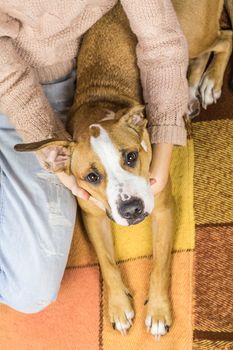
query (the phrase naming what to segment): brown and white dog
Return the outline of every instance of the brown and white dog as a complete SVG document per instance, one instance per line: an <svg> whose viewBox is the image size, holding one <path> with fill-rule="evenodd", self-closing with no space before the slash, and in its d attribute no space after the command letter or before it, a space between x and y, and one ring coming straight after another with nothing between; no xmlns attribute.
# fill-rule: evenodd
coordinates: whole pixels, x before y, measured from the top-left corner
<svg viewBox="0 0 233 350"><path fill-rule="evenodd" d="M81 207L85 228L97 254L108 293L109 317L117 330L124 334L131 325L134 314L131 302L130 293L122 280L114 258L114 250L110 224L110 218L121 225L135 224L143 220L147 215L152 214L153 253L153 263L148 294L146 326L155 337L166 334L172 322L169 291L170 262L174 228L173 202L171 194L170 179L165 189L154 198L149 185L149 167L151 159L151 147L146 127L146 121L143 115L142 94L135 54L136 38L130 29L128 21L119 3L113 9L92 27L84 37L79 55L77 67L77 90L67 127L74 140L68 141L50 139L35 143L15 146L18 151L36 151L43 149L47 155L48 170L61 171L74 174L79 185L86 190L103 205L104 211L90 201L78 200ZM191 64L189 77L192 99L196 99L198 87L203 86L202 103L209 104L211 95L216 100L220 92L223 72L229 53L222 52L220 48L226 47L230 50L230 41L231 33L219 34L218 23L222 1L204 0L200 2L196 0L173 1L190 45ZM203 78L204 56L206 65L208 53L216 49L216 56L213 71L210 65L206 74ZM193 21L192 17L194 13L198 14ZM54 155L51 161L51 151ZM217 60L219 64L215 68Z"/></svg>

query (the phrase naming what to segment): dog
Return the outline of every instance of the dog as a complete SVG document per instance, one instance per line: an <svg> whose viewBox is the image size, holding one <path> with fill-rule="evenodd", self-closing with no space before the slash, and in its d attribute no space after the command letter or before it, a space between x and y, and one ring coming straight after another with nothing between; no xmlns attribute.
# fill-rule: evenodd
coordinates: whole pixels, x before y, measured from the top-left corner
<svg viewBox="0 0 233 350"><path fill-rule="evenodd" d="M224 73L232 51L232 30L221 30L220 21L224 5L233 24L233 0L204 0L200 1L196 0L172 0L175 9L180 23L188 42L189 52L189 68L188 72L189 94L188 116L192 118L200 114L201 106L205 109L210 105L217 102L221 95Z"/></svg>
<svg viewBox="0 0 233 350"><path fill-rule="evenodd" d="M148 294L146 324L152 335L158 338L167 333L172 323L171 308L169 297L170 266L174 229L174 207L170 179L163 191L154 197L149 184L149 168L151 160L151 148L144 115L142 94L135 52L137 39L130 29L128 20L119 2L115 7L97 22L84 36L79 54L77 65L77 91L68 121L67 128L74 140L68 141L52 139L29 144L16 145L15 149L19 151L37 151L44 150L47 155L47 169L54 172L63 171L74 174L79 185L90 193L104 208L100 208L92 202L77 198L81 208L84 225L97 254L103 276L108 292L108 310L110 322L123 334L131 327L134 316L130 292L123 282L115 261L113 243L110 225L111 220L125 226L139 223L149 214L152 218L153 252L153 263ZM197 97L197 90L203 87L203 105L210 102L210 87L212 86L211 97L218 98L222 80L223 68L226 64L228 53L220 51L220 47L227 47L229 52L231 45L224 45L230 42L231 33L219 35L218 22L222 1L216 1L212 5L212 0L199 2L187 0L188 1L173 1L184 31L190 43L190 65L189 80L191 97L189 107L193 115ZM209 67L203 77L204 66L211 51L215 51L216 59L211 65L215 67L216 61L221 61L218 65L218 74ZM192 21L193 10L200 12L199 20ZM198 30L198 41L195 36L194 23ZM214 33L206 31L207 23ZM51 152L56 154L51 161ZM206 82L208 87L206 92L204 88ZM205 44L200 40L204 36ZM203 16L203 9L207 10ZM210 10L213 17L209 17ZM210 84L213 80L216 84Z"/></svg>
<svg viewBox="0 0 233 350"><path fill-rule="evenodd" d="M174 230L173 205L170 180L165 189L154 198L149 181L149 168L152 154L150 141L146 126L147 122L143 113L144 108L138 68L136 63L135 48L137 41L135 36L130 30L128 20L120 4L117 4L114 8L97 22L84 36L80 50L77 65L77 90L67 127L74 140L66 141L52 139L34 143L17 145L15 149L19 151L38 151L43 149L48 156L48 170L56 172L61 171L74 174L80 187L86 190L104 206L103 210L90 201L78 199L85 228L97 254L105 284L108 291L108 309L110 322L123 334L130 328L134 315L130 292L123 282L115 261L111 229L110 224L112 220L123 226L135 224L143 220L148 215L152 214L153 248L156 259L151 276L150 289L148 293L147 314L146 323L153 335L164 335L171 325L171 310L168 292L172 243ZM57 156L50 162L50 153L57 151Z"/></svg>

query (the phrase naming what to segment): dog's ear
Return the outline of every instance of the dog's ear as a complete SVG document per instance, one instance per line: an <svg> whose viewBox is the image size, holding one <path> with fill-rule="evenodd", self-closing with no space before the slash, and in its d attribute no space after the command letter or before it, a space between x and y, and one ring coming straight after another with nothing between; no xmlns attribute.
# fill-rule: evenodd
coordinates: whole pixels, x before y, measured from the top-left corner
<svg viewBox="0 0 233 350"><path fill-rule="evenodd" d="M130 127L134 129L135 131L140 132L146 127L147 123L147 121L143 113L145 108L143 105L136 105L128 110L120 119L119 122L121 123L125 123Z"/></svg>
<svg viewBox="0 0 233 350"><path fill-rule="evenodd" d="M21 152L38 152L38 157L43 166L48 170L54 172L59 172L63 171L70 175L70 169L71 157L73 149L76 144L75 142L66 140L50 139L38 142L36 142L25 144L19 144L15 145L14 150Z"/></svg>

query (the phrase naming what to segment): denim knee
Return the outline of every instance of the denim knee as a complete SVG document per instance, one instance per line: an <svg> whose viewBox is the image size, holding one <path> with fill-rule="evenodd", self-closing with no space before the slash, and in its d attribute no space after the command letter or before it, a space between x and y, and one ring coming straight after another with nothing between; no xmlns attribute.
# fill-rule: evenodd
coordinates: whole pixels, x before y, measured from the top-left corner
<svg viewBox="0 0 233 350"><path fill-rule="evenodd" d="M14 280L5 276L4 281L0 279L0 285L2 281L3 283L2 288L0 288L0 303L5 304L14 309L20 312L28 314L38 313L55 301L60 287L60 278L55 278L47 274L42 272L38 275L38 271L34 271L34 273L29 280L25 278Z"/></svg>
<svg viewBox="0 0 233 350"><path fill-rule="evenodd" d="M27 300L27 296L22 296L22 298L18 298L17 296L13 296L13 300L7 300L7 302L4 302L6 305L10 307L19 312L27 314L34 314L44 310L47 307L54 301L55 301L56 298L53 298L45 300L42 302L38 301L38 299L32 300L34 299L29 300L28 298Z"/></svg>

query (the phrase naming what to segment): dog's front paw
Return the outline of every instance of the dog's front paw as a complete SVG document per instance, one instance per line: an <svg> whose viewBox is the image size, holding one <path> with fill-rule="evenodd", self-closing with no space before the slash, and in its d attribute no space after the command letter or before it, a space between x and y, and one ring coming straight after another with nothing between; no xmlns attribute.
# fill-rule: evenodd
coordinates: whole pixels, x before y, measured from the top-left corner
<svg viewBox="0 0 233 350"><path fill-rule="evenodd" d="M218 84L214 76L212 76L211 72L207 72L209 73L205 73L202 79L201 85L200 87L200 91L202 103L202 107L206 110L207 106L217 102L221 95L221 87L218 85L222 85L219 83Z"/></svg>
<svg viewBox="0 0 233 350"><path fill-rule="evenodd" d="M194 86L189 86L189 96L188 109L188 113L187 113L190 119L194 118L195 117L200 114L201 107L200 105L199 96L198 85L192 85Z"/></svg>
<svg viewBox="0 0 233 350"><path fill-rule="evenodd" d="M169 301L157 301L150 299L149 298L147 309L147 316L145 322L145 324L147 328L147 332L151 331L149 332L154 336L156 340L160 340L160 337L165 334L169 332L169 329L172 323L170 304Z"/></svg>
<svg viewBox="0 0 233 350"><path fill-rule="evenodd" d="M115 291L111 293L109 293L109 313L110 321L112 324L113 328L117 330L123 335L125 335L128 329L131 327L133 318L134 318L134 312L130 302L129 297L133 298L132 297L127 290L120 290L119 292Z"/></svg>
<svg viewBox="0 0 233 350"><path fill-rule="evenodd" d="M200 114L201 106L200 108L200 103L198 98L193 98L193 99L189 101L188 108L188 115L190 119L191 119L199 115Z"/></svg>

